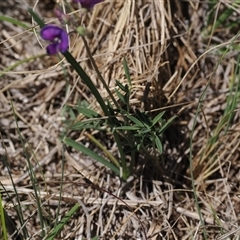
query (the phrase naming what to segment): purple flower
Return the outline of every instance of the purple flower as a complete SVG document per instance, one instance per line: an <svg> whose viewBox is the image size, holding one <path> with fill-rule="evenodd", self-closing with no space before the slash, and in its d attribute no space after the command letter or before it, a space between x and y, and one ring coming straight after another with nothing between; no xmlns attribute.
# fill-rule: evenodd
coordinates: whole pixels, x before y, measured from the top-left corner
<svg viewBox="0 0 240 240"><path fill-rule="evenodd" d="M93 8L95 4L105 1L103 0L72 0L75 2L79 2L83 8L89 9Z"/></svg>
<svg viewBox="0 0 240 240"><path fill-rule="evenodd" d="M54 12L60 22L60 23L65 24L67 24L68 23L70 19L68 15L62 12L60 8L59 7L55 7L54 10Z"/></svg>
<svg viewBox="0 0 240 240"><path fill-rule="evenodd" d="M51 42L51 44L47 46L47 52L49 55L53 55L58 53L59 52L63 53L66 52L69 46L69 44L68 35L66 31L59 27L54 25L45 25L41 30L40 34L43 39Z"/></svg>

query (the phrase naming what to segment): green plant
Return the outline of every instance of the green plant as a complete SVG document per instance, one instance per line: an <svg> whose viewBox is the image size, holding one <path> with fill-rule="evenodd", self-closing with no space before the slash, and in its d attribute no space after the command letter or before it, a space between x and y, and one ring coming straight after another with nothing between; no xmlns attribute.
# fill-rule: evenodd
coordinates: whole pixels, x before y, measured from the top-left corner
<svg viewBox="0 0 240 240"><path fill-rule="evenodd" d="M129 99L131 92L131 81L129 69L126 60L123 61L123 66L128 83L124 85L120 82L116 80L116 86L115 90L117 98L114 97L98 69L93 58L92 57L87 43L83 35L83 40L90 58L91 62L95 69L101 81L105 87L112 103L103 99L98 90L94 85L91 79L68 51L62 53L66 59L76 71L96 99L102 110L103 116L91 109L85 108L78 106L76 108L79 114L83 114L87 120L83 121L73 121L67 128L61 139L65 144L74 148L79 151L80 151L106 166L125 180L133 173L137 151L143 152L147 152L150 147L153 147L155 153L162 154L162 148L161 137L164 131L171 123L174 120L175 116L166 121L163 118L164 112L159 113L153 120L148 113L137 110L132 113L131 107ZM106 157L104 157L72 139L68 137L69 130L84 130L90 131L92 129L112 134L113 138L117 145L120 157L119 161L95 139L91 138L104 152ZM45 30L44 23L31 9L29 11L39 25ZM130 154L130 163L128 164L126 156Z"/></svg>
<svg viewBox="0 0 240 240"><path fill-rule="evenodd" d="M230 3L232 4L228 4L222 3L216 0L210 0L208 6L209 4L209 9L207 25L209 30L212 32L220 28L227 29L225 28L231 29L237 26L239 24L238 23L230 18L235 11L237 11L240 5L240 1L239 0L235 0Z"/></svg>

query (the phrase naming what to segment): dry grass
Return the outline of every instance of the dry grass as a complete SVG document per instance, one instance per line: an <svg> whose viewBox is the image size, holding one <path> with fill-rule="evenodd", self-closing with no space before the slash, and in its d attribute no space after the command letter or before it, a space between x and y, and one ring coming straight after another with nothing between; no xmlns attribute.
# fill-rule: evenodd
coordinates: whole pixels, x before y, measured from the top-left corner
<svg viewBox="0 0 240 240"><path fill-rule="evenodd" d="M73 106L84 100L97 109L98 105L75 73L66 62L55 57L41 57L20 65L1 76L0 87L0 124L1 134L0 155L1 183L4 187L3 196L7 212L20 228L12 203L15 199L13 189L4 160L7 160L25 212L26 226L33 239L39 239L40 224L36 212L36 203L26 164L26 157L16 125L13 108L16 114L18 126L25 141L25 145L36 173L41 198L44 203L43 207L50 222L56 217L62 172L62 165L64 161L62 201L60 208L61 217L75 202L81 202L81 207L59 235L57 239L79 239L100 236L104 239L144 239L145 234L150 239L203 239L203 229L207 231L208 239L238 239L240 198L238 198L240 176L239 165L239 113L237 109L231 124L226 131L226 123L220 126L231 90L231 82L237 63L238 49L230 49L221 60L220 48L229 46L230 42L240 43L237 39L233 39L239 31L239 27L207 32L208 1L154 1L150 0L132 1L108 1L97 6L92 13L79 17L79 21L94 29L94 37L89 43L92 53L103 76L113 91L116 79L123 83L127 82L122 65L123 57L127 59L133 84L131 103L133 108L155 112L166 109L168 118L178 113L179 116L166 132L164 140L164 152L159 160L149 156L140 156L139 167L141 174L137 174L126 183L122 182L104 167L72 149L64 149L59 137L64 128L63 121L70 116L63 113L66 105ZM0 45L1 49L0 68L2 70L23 59L42 54L46 51L40 44L45 44L33 32L24 30L7 22L0 22ZM90 63L83 43L79 37L72 33L70 51L87 71L103 96L108 96ZM11 0L0 3L0 13L31 24L32 20L27 12L27 7L33 7L32 1L22 1ZM36 10L47 21L55 21L52 11L54 5L53 1L43 0L36 5ZM193 170L196 190L205 227L201 226L191 183L189 160L189 152L192 152ZM73 132L71 136L88 144L89 141L82 132ZM223 1L216 6L218 14L232 2ZM112 154L117 152L116 146L109 140L104 140ZM232 18L239 19L239 10L236 9ZM195 123L192 140L190 145L191 131ZM210 142L212 136L216 136L216 141ZM107 190L119 198L107 193L103 189ZM97 186L90 185L86 178ZM205 90L205 98L200 98ZM200 112L196 111L200 103Z"/></svg>

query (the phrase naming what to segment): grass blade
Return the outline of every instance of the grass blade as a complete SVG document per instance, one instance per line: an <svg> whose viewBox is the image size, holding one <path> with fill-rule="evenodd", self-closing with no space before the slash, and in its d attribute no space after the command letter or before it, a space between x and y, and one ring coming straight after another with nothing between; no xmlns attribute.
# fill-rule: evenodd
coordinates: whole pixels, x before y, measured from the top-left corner
<svg viewBox="0 0 240 240"><path fill-rule="evenodd" d="M78 203L76 203L65 216L57 225L51 232L49 237L48 235L46 238L43 239L48 240L52 240L56 237L66 224L69 220L80 207L80 204Z"/></svg>
<svg viewBox="0 0 240 240"><path fill-rule="evenodd" d="M109 116L109 112L103 99L99 92L95 86L90 78L78 63L74 57L73 57L68 51L63 54L64 55L66 59L71 65L75 70L92 93L95 97L97 101L101 107L106 116Z"/></svg>
<svg viewBox="0 0 240 240"><path fill-rule="evenodd" d="M3 239L6 240L7 240L7 231L5 222L5 218L4 207L2 203L1 190L0 193L0 214L1 226L3 234Z"/></svg>
<svg viewBox="0 0 240 240"><path fill-rule="evenodd" d="M127 77L130 88L132 86L131 83L131 79L128 65L125 57L123 60L123 66L125 73L126 77Z"/></svg>
<svg viewBox="0 0 240 240"><path fill-rule="evenodd" d="M32 10L34 9L29 8L28 11L33 18L38 25L39 23L40 28L44 27L45 23L44 22L38 15L39 14L37 14Z"/></svg>
<svg viewBox="0 0 240 240"><path fill-rule="evenodd" d="M119 169L113 164L104 158L83 145L79 143L78 143L71 139L66 137L66 138L63 139L63 142L69 146L70 146L79 151L80 151L90 157L101 163L112 170L114 172L119 175L120 173Z"/></svg>
<svg viewBox="0 0 240 240"><path fill-rule="evenodd" d="M32 27L30 26L29 26L21 21L17 20L16 19L1 15L0 16L0 21L3 21L8 22L21 27L25 29L28 29Z"/></svg>

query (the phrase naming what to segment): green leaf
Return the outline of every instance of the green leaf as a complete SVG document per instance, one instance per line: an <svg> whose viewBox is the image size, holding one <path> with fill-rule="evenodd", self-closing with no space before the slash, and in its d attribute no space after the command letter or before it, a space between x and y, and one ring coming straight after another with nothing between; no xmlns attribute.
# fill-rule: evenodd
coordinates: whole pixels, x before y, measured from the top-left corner
<svg viewBox="0 0 240 240"><path fill-rule="evenodd" d="M48 240L52 240L56 237L66 224L69 220L80 207L79 203L76 203L65 216L57 225L49 234L45 239Z"/></svg>
<svg viewBox="0 0 240 240"><path fill-rule="evenodd" d="M150 132L153 131L149 128L142 128L139 133L140 134L145 136L146 137L145 135Z"/></svg>
<svg viewBox="0 0 240 240"><path fill-rule="evenodd" d="M174 116L168 120L161 128L161 133L165 131L167 127L171 124L174 119L178 117L176 116Z"/></svg>
<svg viewBox="0 0 240 240"><path fill-rule="evenodd" d="M122 93L120 93L116 88L115 91L118 97L122 102L126 104L125 98Z"/></svg>
<svg viewBox="0 0 240 240"><path fill-rule="evenodd" d="M158 136L155 136L155 143L158 150L161 155L163 151L163 149L162 144Z"/></svg>
<svg viewBox="0 0 240 240"><path fill-rule="evenodd" d="M221 25L226 22L226 21L231 15L232 17L232 13L235 11L231 8L226 8L228 9L224 9L226 10L219 15L217 19L214 26L214 30L216 29Z"/></svg>
<svg viewBox="0 0 240 240"><path fill-rule="evenodd" d="M165 113L165 111L164 111L160 113L154 118L152 122L152 126L153 126L157 123L158 123L161 118L162 118Z"/></svg>
<svg viewBox="0 0 240 240"><path fill-rule="evenodd" d="M101 107L103 111L106 116L109 116L109 112L105 103L102 97L97 89L90 78L83 69L72 55L67 51L66 52L62 54L64 55L66 59L71 65L87 86L94 96Z"/></svg>
<svg viewBox="0 0 240 240"><path fill-rule="evenodd" d="M136 114L136 115L138 118L139 119L143 122L146 127L150 127L152 125L152 121L150 119L149 115L144 112L142 112L137 109L135 110Z"/></svg>
<svg viewBox="0 0 240 240"><path fill-rule="evenodd" d="M3 239L6 240L8 239L7 234L7 226L5 218L9 217L8 216L4 209L3 202L2 204L2 200L1 191L0 194L0 220L2 221L0 221L2 236L3 234Z"/></svg>
<svg viewBox="0 0 240 240"><path fill-rule="evenodd" d="M117 127L114 129L121 130L127 130L132 131L133 130L137 130L141 129L139 126L135 125L131 126L125 126Z"/></svg>
<svg viewBox="0 0 240 240"><path fill-rule="evenodd" d="M126 116L137 125L141 127L145 127L145 125L140 121L138 119L131 115Z"/></svg>
<svg viewBox="0 0 240 240"><path fill-rule="evenodd" d="M72 130L76 130L91 129L97 130L100 128L96 125L90 124L87 124L77 123L73 125L69 128Z"/></svg>
<svg viewBox="0 0 240 240"><path fill-rule="evenodd" d="M122 83L117 80L116 79L116 84L122 91L127 92L128 88L128 87L126 84L125 87Z"/></svg>
<svg viewBox="0 0 240 240"><path fill-rule="evenodd" d="M131 79L128 65L125 57L123 60L123 66L125 74L128 80L129 86L132 86L131 81Z"/></svg>
<svg viewBox="0 0 240 240"><path fill-rule="evenodd" d="M71 125L69 124L70 125L70 129L75 130L90 129L99 129L103 130L102 127L102 125L98 124L101 122L98 120L93 119L91 120L86 121L81 121L75 122L75 123Z"/></svg>
<svg viewBox="0 0 240 240"><path fill-rule="evenodd" d="M40 28L44 27L45 23L44 22L39 16L39 15L34 12L30 7L28 10L28 11L35 21L40 27Z"/></svg>
<svg viewBox="0 0 240 240"><path fill-rule="evenodd" d="M90 157L101 163L112 170L114 172L118 175L120 175L120 172L118 168L113 164L101 156L91 150L92 149L87 148L83 145L69 138L65 138L64 137L63 142L69 146L70 146L77 150L83 152L81 153L85 154Z"/></svg>
<svg viewBox="0 0 240 240"><path fill-rule="evenodd" d="M93 110L86 108L87 107L76 106L75 108L77 109L79 113L81 113L86 116L90 118L95 118L100 116L98 113Z"/></svg>
<svg viewBox="0 0 240 240"><path fill-rule="evenodd" d="M39 55L33 56L29 58L25 58L15 63L14 64L7 67L1 71L0 72L0 77L7 73L9 71L14 69L20 65L24 63L26 63L36 59L41 58L45 56L46 56L46 54L43 54Z"/></svg>
<svg viewBox="0 0 240 240"><path fill-rule="evenodd" d="M8 22L17 26L19 26L25 29L29 29L32 27L28 25L21 21L17 20L16 19L1 15L0 16L0 21L3 21Z"/></svg>
<svg viewBox="0 0 240 240"><path fill-rule="evenodd" d="M70 120L75 120L76 118L76 116L74 112L73 108L70 107L66 105L63 110L62 113L63 117L65 113L66 116L66 114L70 116L67 116L67 119Z"/></svg>
<svg viewBox="0 0 240 240"><path fill-rule="evenodd" d="M95 237L91 239L93 240L98 240L99 238L99 236L95 236Z"/></svg>

